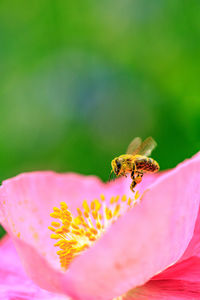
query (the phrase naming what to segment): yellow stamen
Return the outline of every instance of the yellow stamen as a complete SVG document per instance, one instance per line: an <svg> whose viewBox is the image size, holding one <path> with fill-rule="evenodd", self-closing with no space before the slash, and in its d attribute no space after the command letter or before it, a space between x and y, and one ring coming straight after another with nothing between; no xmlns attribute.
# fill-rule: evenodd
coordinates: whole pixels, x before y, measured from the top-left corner
<svg viewBox="0 0 200 300"><path fill-rule="evenodd" d="M113 195L110 200L110 204L113 204L115 201L115 197Z"/></svg>
<svg viewBox="0 0 200 300"><path fill-rule="evenodd" d="M114 216L117 216L120 210L120 204L117 204L114 211Z"/></svg>
<svg viewBox="0 0 200 300"><path fill-rule="evenodd" d="M115 198L115 202L117 203L120 198L120 196L118 194ZM124 196L123 194L122 198Z"/></svg>
<svg viewBox="0 0 200 300"><path fill-rule="evenodd" d="M136 191L135 195L135 199L136 201L139 197L140 196L138 191Z"/></svg>
<svg viewBox="0 0 200 300"><path fill-rule="evenodd" d="M132 200L129 196L128 203L128 205L131 206L132 202Z"/></svg>
<svg viewBox="0 0 200 300"><path fill-rule="evenodd" d="M90 209L86 200L84 200L83 203L83 207L86 212L89 212L90 210Z"/></svg>
<svg viewBox="0 0 200 300"><path fill-rule="evenodd" d="M56 207L53 207L53 211L56 212L60 212L60 209Z"/></svg>
<svg viewBox="0 0 200 300"><path fill-rule="evenodd" d="M54 218L59 218L60 216L60 214L55 212L51 213L50 212L50 216Z"/></svg>
<svg viewBox="0 0 200 300"><path fill-rule="evenodd" d="M64 202L60 202L61 209L64 210L66 209L66 211L68 207L66 203Z"/></svg>
<svg viewBox="0 0 200 300"><path fill-rule="evenodd" d="M112 219L112 212L107 206L105 211L107 220L108 220Z"/></svg>
<svg viewBox="0 0 200 300"><path fill-rule="evenodd" d="M126 202L127 198L126 195L123 195L121 200L123 201L121 202Z"/></svg>
<svg viewBox="0 0 200 300"><path fill-rule="evenodd" d="M60 223L58 222L52 222L52 224L51 222L52 226L56 227L60 227Z"/></svg>
<svg viewBox="0 0 200 300"><path fill-rule="evenodd" d="M58 234L51 234L51 238L54 239L60 239L60 235Z"/></svg>
<svg viewBox="0 0 200 300"><path fill-rule="evenodd" d="M48 228L52 231L51 238L58 241L53 245L61 249L56 252L59 255L61 266L66 270L73 259L91 246L94 242L100 238L110 225L114 222L129 209L139 202L139 193L136 191L134 199L127 199L126 194L120 197L119 195L111 197L108 202L103 194L100 195L100 201L95 199L89 203L85 199L82 204L82 209L77 208L77 215L75 216L71 213L66 203L61 201L60 208L54 207L53 212L49 215L53 218L58 219L58 221L53 221Z"/></svg>
<svg viewBox="0 0 200 300"><path fill-rule="evenodd" d="M105 197L102 193L100 196L101 201L104 202L105 201Z"/></svg>
<svg viewBox="0 0 200 300"><path fill-rule="evenodd" d="M48 226L48 229L54 232L56 232L56 228L51 227L53 226Z"/></svg>

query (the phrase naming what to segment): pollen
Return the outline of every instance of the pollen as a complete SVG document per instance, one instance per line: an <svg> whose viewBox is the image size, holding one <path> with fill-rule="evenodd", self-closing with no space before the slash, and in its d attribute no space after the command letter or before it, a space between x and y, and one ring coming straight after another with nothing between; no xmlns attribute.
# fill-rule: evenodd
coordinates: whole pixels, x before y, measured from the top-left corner
<svg viewBox="0 0 200 300"><path fill-rule="evenodd" d="M54 245L60 249L57 251L60 261L61 267L66 271L73 259L85 251L94 244L117 219L127 211L133 208L136 204L140 202L140 196L138 192L136 192L133 200L125 195L119 196L113 196L108 200L102 193L99 198L90 202L83 200L81 208L77 208L77 213L73 215L65 202L60 202L60 208L54 207L50 216L55 219L48 228L52 231L51 238L57 241Z"/></svg>

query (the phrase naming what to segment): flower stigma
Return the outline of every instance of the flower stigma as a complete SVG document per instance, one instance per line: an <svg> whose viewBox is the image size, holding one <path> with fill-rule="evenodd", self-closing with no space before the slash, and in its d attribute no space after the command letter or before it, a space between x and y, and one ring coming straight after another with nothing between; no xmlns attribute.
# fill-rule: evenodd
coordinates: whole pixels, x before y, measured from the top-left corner
<svg viewBox="0 0 200 300"><path fill-rule="evenodd" d="M66 271L74 258L93 245L102 235L108 228L113 223L128 210L140 202L141 198L137 190L134 195L134 199L129 198L125 195L121 196L112 196L108 202L103 194L100 195L100 199L94 199L90 204L85 199L82 204L82 208L77 208L77 216L73 215L65 202L60 202L60 208L54 207L53 212L49 215L53 218L58 219L52 222L48 228L52 231L51 238L57 240L59 240L53 245L60 248L57 252L60 260L61 267Z"/></svg>

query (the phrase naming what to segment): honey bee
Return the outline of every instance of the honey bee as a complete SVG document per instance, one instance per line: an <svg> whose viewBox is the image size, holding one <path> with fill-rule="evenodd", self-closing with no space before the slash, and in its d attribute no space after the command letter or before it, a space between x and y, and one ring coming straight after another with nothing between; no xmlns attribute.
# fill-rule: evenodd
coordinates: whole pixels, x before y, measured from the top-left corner
<svg viewBox="0 0 200 300"><path fill-rule="evenodd" d="M156 143L152 137L147 138L142 142L141 138L137 137L132 140L127 149L126 154L121 155L113 159L111 163L112 169L110 175L114 172L116 176L126 176L127 178L127 173L130 173L131 175L132 182L130 186L130 190L134 192L134 188L137 184L141 182L143 177L144 173L154 173L158 171L160 167L158 163L153 159L148 157L156 146Z"/></svg>

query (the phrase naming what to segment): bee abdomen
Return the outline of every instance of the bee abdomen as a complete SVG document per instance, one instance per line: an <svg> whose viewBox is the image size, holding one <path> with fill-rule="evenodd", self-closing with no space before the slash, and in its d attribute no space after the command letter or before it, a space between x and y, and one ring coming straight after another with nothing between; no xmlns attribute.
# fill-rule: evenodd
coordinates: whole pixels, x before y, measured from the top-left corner
<svg viewBox="0 0 200 300"><path fill-rule="evenodd" d="M157 172L159 170L159 166L157 162L154 160L150 158L141 158L143 159L139 159L135 161L136 167L136 168L139 172L140 170L149 173L147 172L152 173Z"/></svg>

